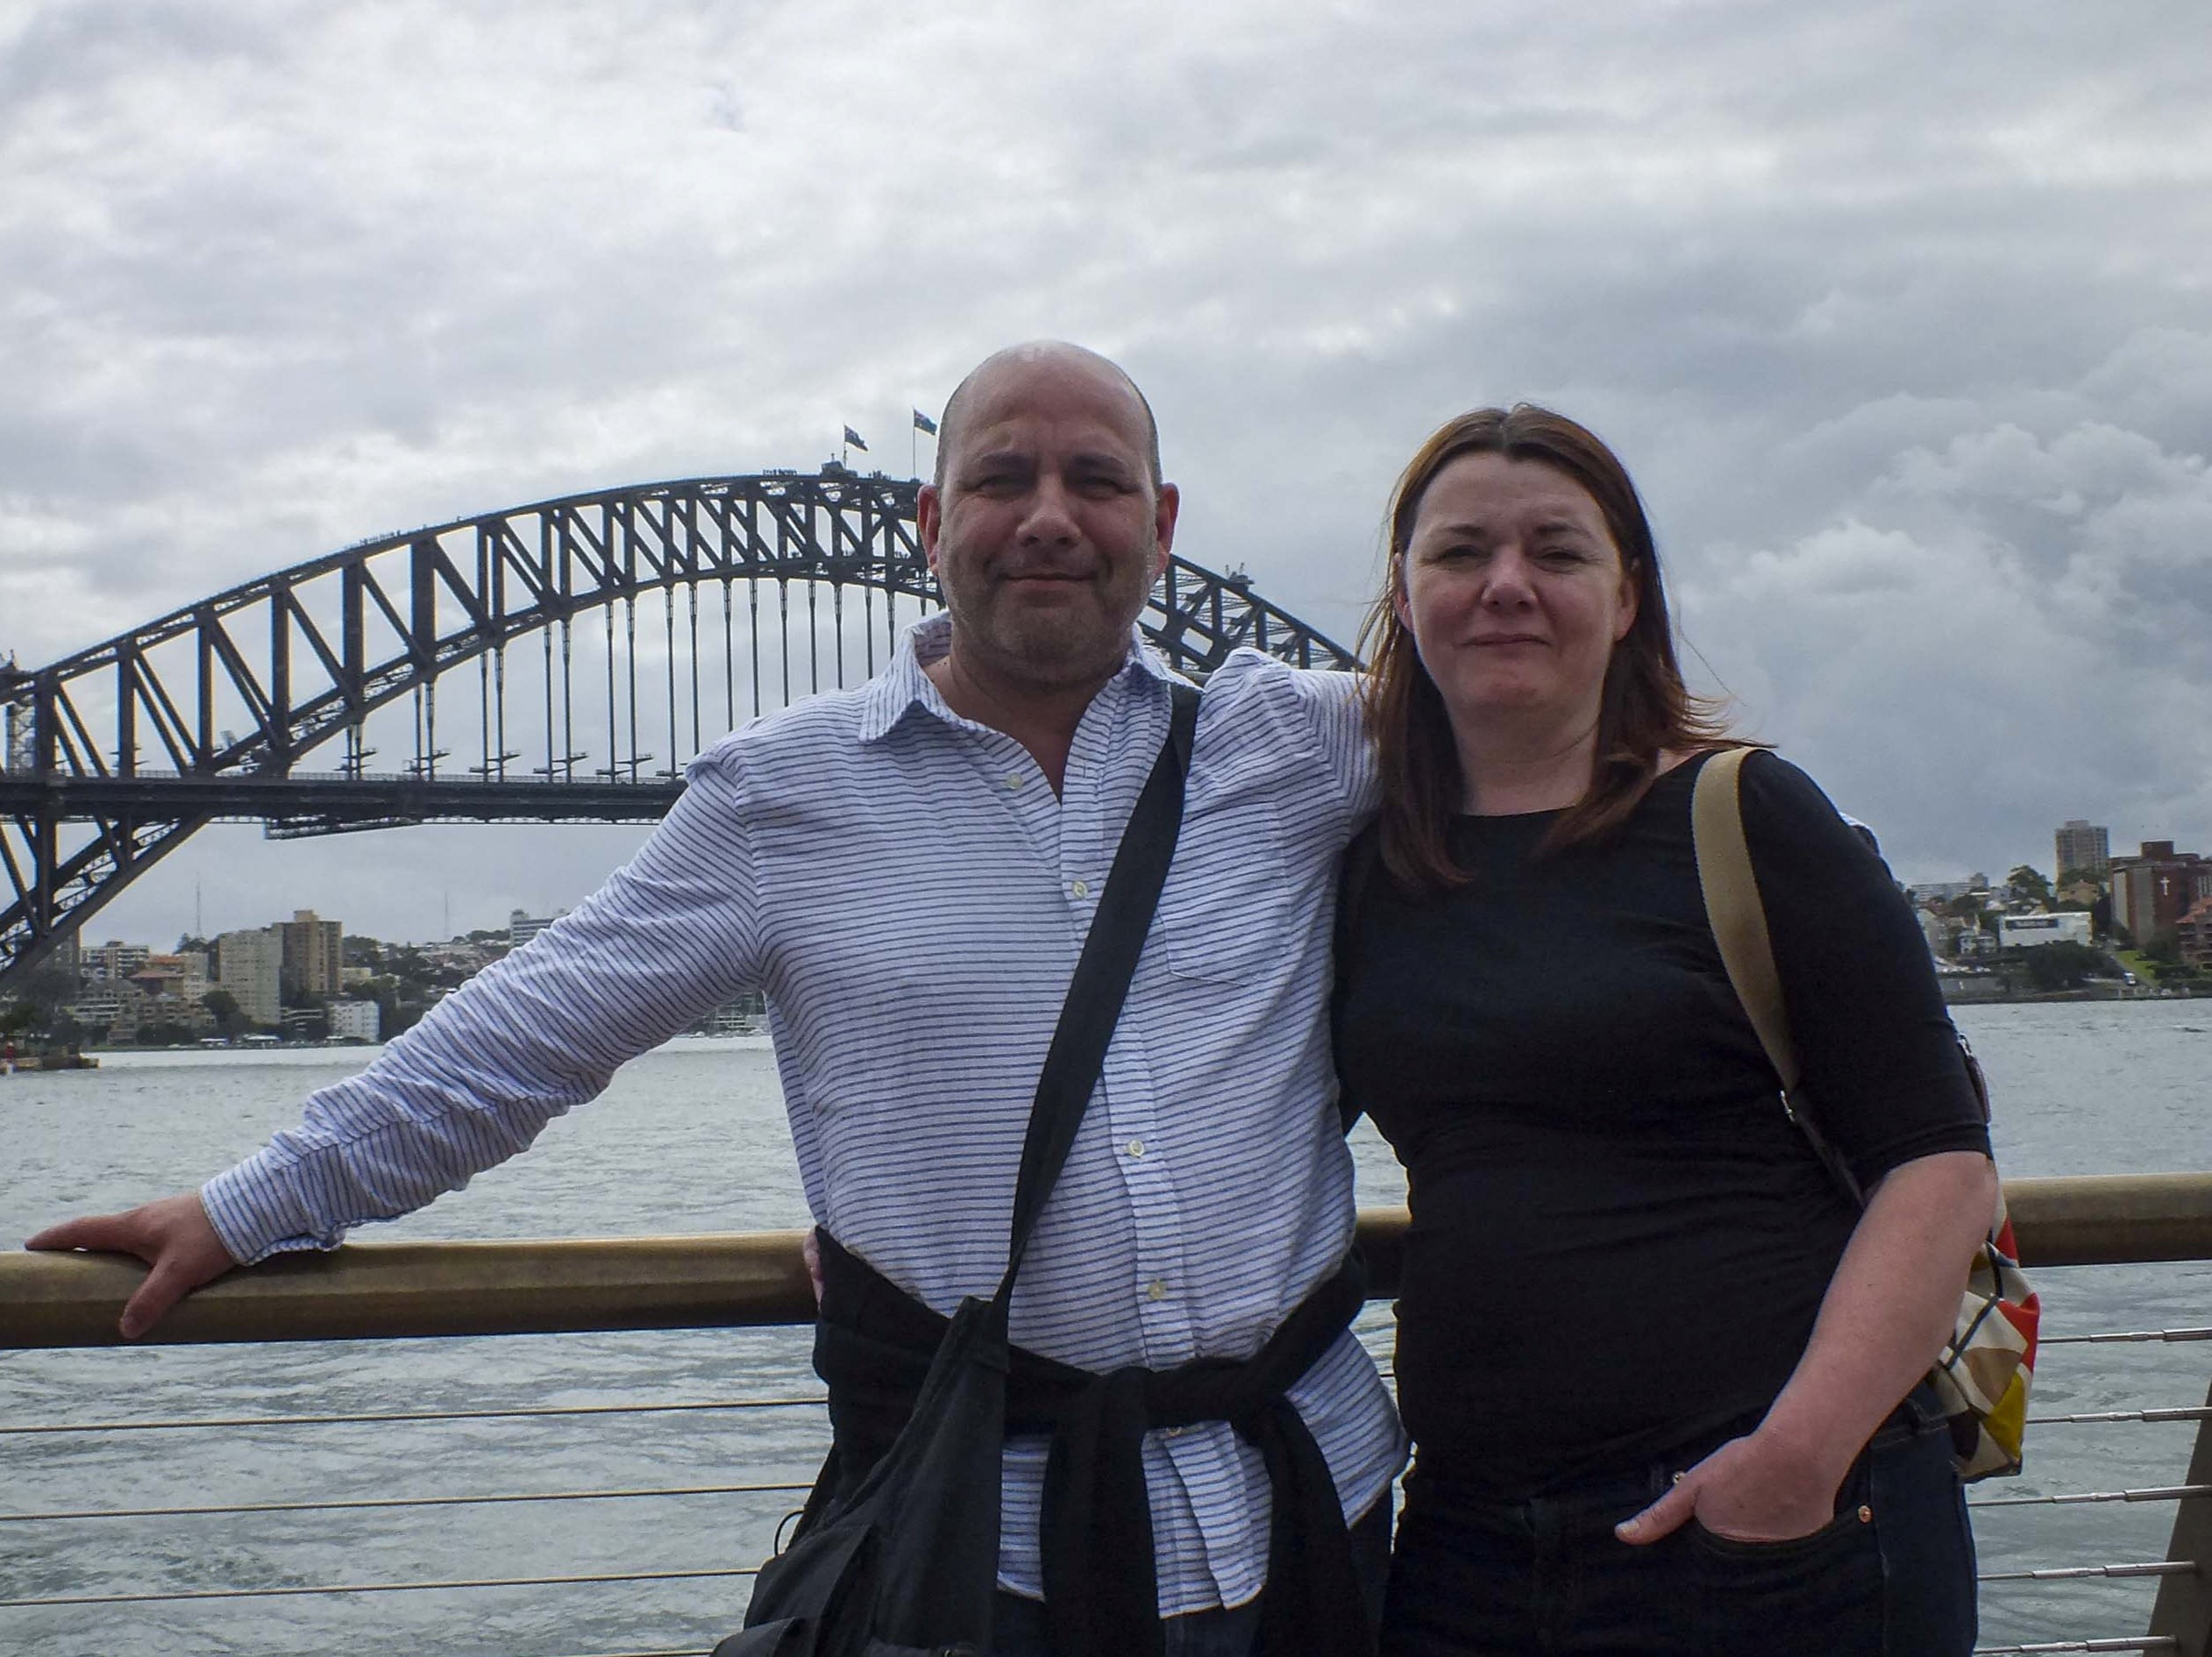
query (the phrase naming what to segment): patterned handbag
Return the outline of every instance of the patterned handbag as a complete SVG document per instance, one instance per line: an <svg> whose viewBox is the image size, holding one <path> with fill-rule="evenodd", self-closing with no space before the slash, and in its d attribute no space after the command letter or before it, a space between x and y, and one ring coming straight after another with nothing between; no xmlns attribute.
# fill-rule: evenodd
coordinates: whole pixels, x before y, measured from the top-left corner
<svg viewBox="0 0 2212 1657"><path fill-rule="evenodd" d="M2001 1191L1992 1227L1972 1267L1952 1335L1929 1376L1949 1419L1959 1476L1968 1481L2019 1472L2039 1321L2038 1295L2018 1264L2018 1251ZM1750 748L1713 753L1696 779L1692 807L1693 841L1708 919L1732 985L1783 1086L1782 1105L1842 1190L1861 1208L1865 1198L1846 1163L1822 1135L1802 1089L1802 1072L1788 1027L1768 932L1742 825L1739 772ZM1986 1124L1990 1099L1981 1067L1961 1035L1959 1044Z"/></svg>

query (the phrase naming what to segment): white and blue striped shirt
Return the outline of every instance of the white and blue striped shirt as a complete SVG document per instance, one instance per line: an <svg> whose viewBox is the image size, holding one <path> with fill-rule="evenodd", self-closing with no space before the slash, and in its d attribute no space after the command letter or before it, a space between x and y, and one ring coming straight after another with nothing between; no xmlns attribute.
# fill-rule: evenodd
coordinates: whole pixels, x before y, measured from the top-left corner
<svg viewBox="0 0 2212 1657"><path fill-rule="evenodd" d="M410 1211L525 1147L550 1118L598 1094L616 1068L742 991L763 989L807 1200L818 1222L893 1281L941 1312L993 1287L1004 1267L1013 1189L1035 1080L1114 850L1169 725L1168 670L1142 643L1081 718L1059 798L1013 737L952 715L921 668L948 647L942 615L910 630L888 668L863 688L814 698L736 732L693 763L685 794L631 862L572 914L452 997L359 1075L312 1095L302 1124L203 1188L209 1216L237 1259L335 1243L349 1225ZM1180 838L1157 914L1084 1123L1015 1288L1011 1333L1027 1348L1093 1371L1248 1355L1344 1255L1354 1223L1352 1163L1339 1131L1325 1017L1336 861L1372 795L1371 767L1349 676L1299 672L1245 650L1214 673L1202 697ZM1259 1457L1221 1423L1150 1434L1145 1447L1163 1615L1243 1603L1263 1586L1271 1495ZM1291 1393L1332 1468L1348 1518L1374 1502L1403 1461L1404 1440L1375 1367L1348 1333ZM1004 1479L1003 1585L1035 1596L1043 1442L1010 1441Z"/></svg>

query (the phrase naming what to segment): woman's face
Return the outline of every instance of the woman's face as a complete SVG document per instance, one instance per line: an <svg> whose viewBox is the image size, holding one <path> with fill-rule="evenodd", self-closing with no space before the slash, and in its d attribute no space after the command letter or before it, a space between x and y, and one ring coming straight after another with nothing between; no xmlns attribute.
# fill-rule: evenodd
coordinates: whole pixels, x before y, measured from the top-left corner
<svg viewBox="0 0 2212 1657"><path fill-rule="evenodd" d="M1635 587L1597 501L1566 473L1543 463L1481 452L1458 457L1437 473L1423 495L1404 562L1397 607L1456 728L1478 720L1576 731L1597 718L1610 655L1637 615Z"/></svg>

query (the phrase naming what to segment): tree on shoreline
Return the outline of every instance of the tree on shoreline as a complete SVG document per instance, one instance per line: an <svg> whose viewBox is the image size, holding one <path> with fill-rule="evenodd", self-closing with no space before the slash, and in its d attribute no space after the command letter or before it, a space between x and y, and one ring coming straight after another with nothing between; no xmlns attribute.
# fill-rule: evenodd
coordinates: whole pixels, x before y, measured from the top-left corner
<svg viewBox="0 0 2212 1657"><path fill-rule="evenodd" d="M201 998L201 1004L215 1021L218 1031L225 1037L234 1037L248 1027L235 997L229 992L217 988L210 991Z"/></svg>

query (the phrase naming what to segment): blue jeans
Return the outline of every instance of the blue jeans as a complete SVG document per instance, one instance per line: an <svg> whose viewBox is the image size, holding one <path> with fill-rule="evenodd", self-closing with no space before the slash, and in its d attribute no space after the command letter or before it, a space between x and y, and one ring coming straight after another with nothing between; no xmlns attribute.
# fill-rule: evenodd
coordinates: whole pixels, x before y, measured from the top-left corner
<svg viewBox="0 0 2212 1657"><path fill-rule="evenodd" d="M1261 1600L1256 1598L1240 1606L1198 1611L1164 1618L1163 1625L1166 1657L1296 1657L1295 1653L1263 1653L1257 1638ZM1380 1618L1391 1552L1392 1497L1387 1489L1372 1507L1349 1527L1354 1553L1370 1623ZM993 1643L994 1657L1050 1657L1042 1602L1001 1592L995 1600Z"/></svg>
<svg viewBox="0 0 2212 1657"><path fill-rule="evenodd" d="M1923 1388L1879 1431L1844 1482L1832 1523L1807 1537L1778 1543L1747 1543L1718 1537L1692 1522L1654 1545L1632 1548L1612 1535L1612 1525L1654 1501L1702 1450L1548 1499L1490 1504L1426 1486L1417 1464L1398 1529L1381 1640L1383 1657L1775 1657L1803 1652L1827 1657L1967 1657L1976 1632L1974 1553L1961 1488L1952 1469L1949 1433Z"/></svg>

